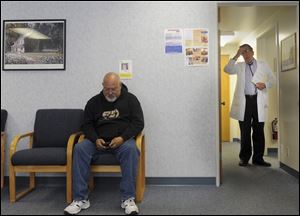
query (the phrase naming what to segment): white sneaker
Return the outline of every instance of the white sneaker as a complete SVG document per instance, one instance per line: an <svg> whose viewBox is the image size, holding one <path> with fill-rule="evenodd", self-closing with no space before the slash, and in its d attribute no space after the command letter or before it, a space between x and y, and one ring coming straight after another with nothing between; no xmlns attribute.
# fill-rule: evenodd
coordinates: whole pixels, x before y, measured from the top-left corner
<svg viewBox="0 0 300 216"><path fill-rule="evenodd" d="M137 207L135 203L134 198L130 198L122 202L121 207L121 208L125 209L125 214L128 215L135 215L139 213L138 207Z"/></svg>
<svg viewBox="0 0 300 216"><path fill-rule="evenodd" d="M82 209L86 209L90 207L90 203L89 200L85 200L77 201L74 200L71 204L64 209L64 213L66 214L75 215L73 214L78 214Z"/></svg>

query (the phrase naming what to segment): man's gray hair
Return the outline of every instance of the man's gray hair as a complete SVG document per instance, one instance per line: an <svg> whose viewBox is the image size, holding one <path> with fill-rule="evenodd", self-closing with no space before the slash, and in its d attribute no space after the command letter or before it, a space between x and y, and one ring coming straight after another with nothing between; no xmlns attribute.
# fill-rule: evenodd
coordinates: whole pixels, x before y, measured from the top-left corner
<svg viewBox="0 0 300 216"><path fill-rule="evenodd" d="M246 48L248 50L253 52L253 48L248 44L244 44L239 47L241 48Z"/></svg>

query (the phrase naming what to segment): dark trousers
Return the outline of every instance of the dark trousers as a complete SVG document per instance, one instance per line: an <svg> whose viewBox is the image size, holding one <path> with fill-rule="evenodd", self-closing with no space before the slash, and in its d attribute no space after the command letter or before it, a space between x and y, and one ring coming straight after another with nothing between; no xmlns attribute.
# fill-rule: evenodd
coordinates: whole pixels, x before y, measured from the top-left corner
<svg viewBox="0 0 300 216"><path fill-rule="evenodd" d="M252 161L263 161L263 156L265 147L264 128L264 122L258 122L257 100L257 96L247 96L246 94L246 105L245 112L244 121L239 121L240 130L241 134L241 147L239 156L242 161L248 162L250 158L252 153L251 140L251 126L253 131L252 135L253 149L253 154Z"/></svg>

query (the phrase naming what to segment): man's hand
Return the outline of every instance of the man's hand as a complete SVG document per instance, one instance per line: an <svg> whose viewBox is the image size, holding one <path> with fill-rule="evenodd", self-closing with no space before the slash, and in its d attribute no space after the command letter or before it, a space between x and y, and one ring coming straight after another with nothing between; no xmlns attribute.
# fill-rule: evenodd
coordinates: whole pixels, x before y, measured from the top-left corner
<svg viewBox="0 0 300 216"><path fill-rule="evenodd" d="M263 90L265 87L266 89L266 87L265 83L259 82L255 84L256 88L260 90Z"/></svg>
<svg viewBox="0 0 300 216"><path fill-rule="evenodd" d="M239 58L239 56L243 53L245 49L243 48L239 48L236 54L233 58L235 61Z"/></svg>
<svg viewBox="0 0 300 216"><path fill-rule="evenodd" d="M105 143L106 142L102 139L97 139L96 142L96 147L99 151L100 149L105 150L109 148L109 147L104 145Z"/></svg>
<svg viewBox="0 0 300 216"><path fill-rule="evenodd" d="M112 139L110 144L109 145L110 148L114 149L118 147L124 143L124 141L122 137L116 137Z"/></svg>

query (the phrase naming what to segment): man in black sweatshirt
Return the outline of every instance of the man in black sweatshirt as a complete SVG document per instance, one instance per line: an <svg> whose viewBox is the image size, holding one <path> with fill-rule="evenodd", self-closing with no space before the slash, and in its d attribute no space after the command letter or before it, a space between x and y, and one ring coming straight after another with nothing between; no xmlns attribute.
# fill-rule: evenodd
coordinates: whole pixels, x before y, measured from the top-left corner
<svg viewBox="0 0 300 216"><path fill-rule="evenodd" d="M75 145L73 155L73 202L63 211L67 214L77 214L83 209L89 208L90 204L88 197L88 183L90 172L90 166L91 162L94 157L100 157L105 154L110 153L114 154L117 159L120 163L122 174L122 179L120 185L122 202L121 206L125 211L126 214L138 214L138 209L134 201L135 193L135 186L138 163L139 155L139 150L137 149L134 137L138 135L143 130L144 122L142 109L138 100L133 94L129 93L126 86L121 82L118 74L110 72L105 75L102 83L103 89L100 93L89 100L85 108L83 131L86 137L82 142Z"/></svg>

